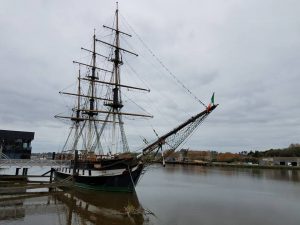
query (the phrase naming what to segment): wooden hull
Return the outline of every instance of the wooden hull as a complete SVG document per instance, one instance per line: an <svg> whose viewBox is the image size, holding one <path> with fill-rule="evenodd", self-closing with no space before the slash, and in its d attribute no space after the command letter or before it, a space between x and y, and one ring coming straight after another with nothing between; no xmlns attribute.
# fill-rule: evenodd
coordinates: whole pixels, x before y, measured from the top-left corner
<svg viewBox="0 0 300 225"><path fill-rule="evenodd" d="M67 181L72 182L75 187L93 190L102 191L106 191L129 192L134 192L135 186L137 183L144 168L144 164L139 164L135 167L130 169L131 173L126 169L115 171L117 170L108 170L104 171L98 170L93 170L86 172L86 175L77 175L79 174L74 175L73 181ZM68 169L60 171L56 170L54 174L57 181L69 178L73 175L70 174ZM99 175L96 174L99 173Z"/></svg>

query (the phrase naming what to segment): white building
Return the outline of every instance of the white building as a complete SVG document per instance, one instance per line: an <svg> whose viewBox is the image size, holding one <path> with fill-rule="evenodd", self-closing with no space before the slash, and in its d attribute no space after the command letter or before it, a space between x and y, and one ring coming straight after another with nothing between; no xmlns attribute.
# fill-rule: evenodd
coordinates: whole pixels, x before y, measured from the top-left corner
<svg viewBox="0 0 300 225"><path fill-rule="evenodd" d="M259 159L259 165L266 166L300 166L300 157L264 157Z"/></svg>

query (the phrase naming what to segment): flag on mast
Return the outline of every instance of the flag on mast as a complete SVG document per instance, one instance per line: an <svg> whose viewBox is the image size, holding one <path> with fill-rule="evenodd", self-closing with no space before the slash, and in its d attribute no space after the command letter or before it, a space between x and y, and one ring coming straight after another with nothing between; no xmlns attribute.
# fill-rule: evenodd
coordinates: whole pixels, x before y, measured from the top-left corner
<svg viewBox="0 0 300 225"><path fill-rule="evenodd" d="M214 97L215 93L214 92L211 98L211 105L214 105Z"/></svg>
<svg viewBox="0 0 300 225"><path fill-rule="evenodd" d="M211 110L210 109L214 104L214 97L215 93L214 92L211 98L211 101L207 107L207 111Z"/></svg>

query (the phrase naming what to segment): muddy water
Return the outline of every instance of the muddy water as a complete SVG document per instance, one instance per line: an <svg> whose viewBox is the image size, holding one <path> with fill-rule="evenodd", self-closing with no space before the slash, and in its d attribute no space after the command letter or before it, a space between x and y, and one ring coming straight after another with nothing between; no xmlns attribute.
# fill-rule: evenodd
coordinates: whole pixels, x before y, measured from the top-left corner
<svg viewBox="0 0 300 225"><path fill-rule="evenodd" d="M193 166L168 165L164 168L159 165L149 167L136 189L136 194L112 193L107 193L84 191L73 191L49 193L34 193L24 196L0 196L0 224L29 225L84 224L126 224L183 225L187 224L216 225L226 224L231 225L246 225L261 224L265 225L300 224L300 171L282 170L276 170L221 168L209 168Z"/></svg>

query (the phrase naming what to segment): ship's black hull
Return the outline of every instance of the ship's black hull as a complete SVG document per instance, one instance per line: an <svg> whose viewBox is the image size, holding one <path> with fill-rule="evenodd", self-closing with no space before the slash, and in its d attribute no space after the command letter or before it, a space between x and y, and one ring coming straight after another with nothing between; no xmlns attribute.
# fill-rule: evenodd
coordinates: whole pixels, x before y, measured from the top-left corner
<svg viewBox="0 0 300 225"><path fill-rule="evenodd" d="M115 175L98 175L100 176L78 175L79 174L74 175L73 181L67 181L69 182L73 182L73 186L75 187L93 190L102 191L106 191L129 192L134 192L135 186L137 183L144 168L144 164L138 164L136 168L131 170L131 172L128 171L128 169L123 171L121 174ZM56 170L54 174L57 181L69 178L73 175L60 171Z"/></svg>

